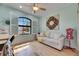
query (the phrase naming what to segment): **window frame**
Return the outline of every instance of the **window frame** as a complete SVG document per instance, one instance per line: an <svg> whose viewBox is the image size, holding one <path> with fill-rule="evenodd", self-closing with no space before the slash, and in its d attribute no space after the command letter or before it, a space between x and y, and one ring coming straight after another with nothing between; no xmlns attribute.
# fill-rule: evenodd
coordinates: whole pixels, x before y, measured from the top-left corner
<svg viewBox="0 0 79 59"><path fill-rule="evenodd" d="M20 18L25 18L25 19L30 21L30 25L20 25L18 24L18 27L29 27L30 28L30 33L29 34L31 34L32 33L32 31L31 32L32 28L31 27L32 27L32 20L30 18L27 18L27 17L18 17L18 19ZM18 21L19 21L19 20ZM24 35L24 34L23 34ZM26 35L26 34L25 35Z"/></svg>

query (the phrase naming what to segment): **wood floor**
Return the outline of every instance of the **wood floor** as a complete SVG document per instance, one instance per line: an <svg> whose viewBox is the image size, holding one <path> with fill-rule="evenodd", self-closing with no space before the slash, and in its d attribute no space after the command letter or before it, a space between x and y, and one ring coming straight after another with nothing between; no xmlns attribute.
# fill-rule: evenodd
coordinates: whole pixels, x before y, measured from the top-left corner
<svg viewBox="0 0 79 59"><path fill-rule="evenodd" d="M38 41L28 42L28 43L22 44L14 47L14 52L15 54L19 52L22 53L23 51L22 50L24 50L24 54L30 53L33 52L36 53L37 56L77 56L79 54L75 53L71 50L70 49L63 49L63 50L59 51L51 47L50 47L38 42ZM28 49L28 50L25 50L25 49ZM33 54L31 54L32 56ZM28 51L28 52L25 51ZM29 49L28 48L29 48ZM26 52L26 53L25 53ZM30 55L30 54L29 55Z"/></svg>

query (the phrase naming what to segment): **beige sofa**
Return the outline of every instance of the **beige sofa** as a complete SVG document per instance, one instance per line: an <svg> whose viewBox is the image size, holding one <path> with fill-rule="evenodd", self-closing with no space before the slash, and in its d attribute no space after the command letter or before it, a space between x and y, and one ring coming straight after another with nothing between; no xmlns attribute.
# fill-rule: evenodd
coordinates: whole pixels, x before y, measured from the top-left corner
<svg viewBox="0 0 79 59"><path fill-rule="evenodd" d="M48 36L47 33L42 33L42 36L41 34L37 35L37 37L38 41L48 45L53 47L59 50L62 50L63 49L65 36L60 33L61 32L55 31L52 31L48 32Z"/></svg>

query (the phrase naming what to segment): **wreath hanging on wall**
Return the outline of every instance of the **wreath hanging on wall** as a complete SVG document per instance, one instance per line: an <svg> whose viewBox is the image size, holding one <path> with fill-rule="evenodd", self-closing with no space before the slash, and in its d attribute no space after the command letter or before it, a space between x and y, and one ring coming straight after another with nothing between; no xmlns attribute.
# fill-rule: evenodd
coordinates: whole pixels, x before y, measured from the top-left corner
<svg viewBox="0 0 79 59"><path fill-rule="evenodd" d="M47 27L51 30L55 28L59 23L59 20L53 16L52 16L48 19L47 23Z"/></svg>

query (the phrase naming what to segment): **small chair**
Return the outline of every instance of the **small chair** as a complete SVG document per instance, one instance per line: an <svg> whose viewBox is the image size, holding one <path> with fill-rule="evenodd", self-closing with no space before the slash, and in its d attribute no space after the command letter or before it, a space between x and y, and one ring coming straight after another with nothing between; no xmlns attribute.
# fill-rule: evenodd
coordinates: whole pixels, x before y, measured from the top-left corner
<svg viewBox="0 0 79 59"><path fill-rule="evenodd" d="M0 55L5 56L14 56L13 52L12 43L15 37L13 34L4 45L3 49L2 50L2 54ZM10 50L9 51L9 49L10 49Z"/></svg>
<svg viewBox="0 0 79 59"><path fill-rule="evenodd" d="M2 54L2 52L4 44L0 44L0 57Z"/></svg>
<svg viewBox="0 0 79 59"><path fill-rule="evenodd" d="M4 40L0 41L0 56L1 56L3 49L4 46L7 41L8 40Z"/></svg>

